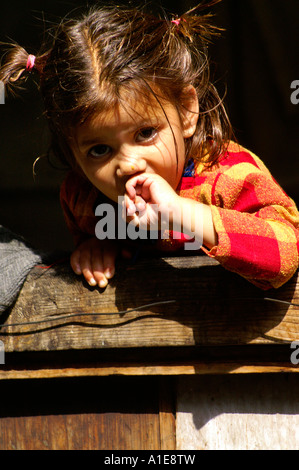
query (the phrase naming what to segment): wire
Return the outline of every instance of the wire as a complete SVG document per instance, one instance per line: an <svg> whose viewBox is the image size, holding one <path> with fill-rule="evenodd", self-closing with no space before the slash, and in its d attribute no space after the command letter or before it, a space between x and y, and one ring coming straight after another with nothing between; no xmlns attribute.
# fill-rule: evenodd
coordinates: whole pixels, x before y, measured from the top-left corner
<svg viewBox="0 0 299 470"><path fill-rule="evenodd" d="M38 320L25 322L12 323L4 324L0 324L0 329L5 328L19 326L24 326L40 324L56 321L59 321L72 318L84 316L103 316L122 315L137 311L143 310L143 309L160 305L167 304L175 303L177 300L169 300L167 301L163 301L155 302L143 305L132 309L114 312L86 312L65 314L61 314L55 313L48 317L42 320ZM269 301L286 304L292 306L299 307L299 304L281 300L277 299L269 298L265 297L264 300Z"/></svg>
<svg viewBox="0 0 299 470"><path fill-rule="evenodd" d="M299 304L290 302L289 301L285 301L277 299L269 298L264 298L264 300L266 300L274 302L281 303L297 307L299 307Z"/></svg>
<svg viewBox="0 0 299 470"><path fill-rule="evenodd" d="M175 303L175 300L170 300L166 301L161 301L143 305L132 309L115 312L97 312L85 313L87 312L80 313L62 314L64 315L58 314L51 314L51 318L47 318L42 320L31 321L18 323L2 324L1 323L0 328L4 328L18 326L32 325L45 323L60 320L58 321L76 317L87 316L94 316L117 315L122 315L141 310L146 308L155 306L165 304Z"/></svg>

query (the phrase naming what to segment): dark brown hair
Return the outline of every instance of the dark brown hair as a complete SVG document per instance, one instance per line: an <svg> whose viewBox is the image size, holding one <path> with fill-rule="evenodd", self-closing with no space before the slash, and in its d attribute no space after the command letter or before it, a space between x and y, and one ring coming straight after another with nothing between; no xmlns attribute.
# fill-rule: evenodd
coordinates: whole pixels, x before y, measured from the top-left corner
<svg viewBox="0 0 299 470"><path fill-rule="evenodd" d="M216 161L230 137L231 127L222 102L210 79L207 45L212 36L218 33L218 29L210 25L210 14L201 14L203 6L198 6L184 14L179 18L153 15L142 8L134 8L109 6L93 8L77 19L65 19L55 28L50 45L44 46L43 51L35 58L35 68L39 74L41 91L52 138L52 150L62 161L74 165L73 157L68 144L70 136L76 126L90 118L97 111L104 110L121 102L124 90L134 93L153 94L161 105L161 98L166 98L180 110L184 91L189 84L193 85L197 91L199 104L199 116L197 128L194 136L186 141L186 159L190 156L201 160L208 147L210 163ZM26 66L29 54L19 45L12 45L4 56L4 63L0 70L0 79L9 89L17 85L27 74ZM220 0L214 0L204 7L211 6Z"/></svg>

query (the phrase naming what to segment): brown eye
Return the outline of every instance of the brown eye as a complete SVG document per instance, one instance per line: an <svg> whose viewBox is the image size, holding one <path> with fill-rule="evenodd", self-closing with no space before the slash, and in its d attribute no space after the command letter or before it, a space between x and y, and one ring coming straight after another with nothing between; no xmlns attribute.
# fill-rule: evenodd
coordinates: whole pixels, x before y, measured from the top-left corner
<svg viewBox="0 0 299 470"><path fill-rule="evenodd" d="M147 128L141 129L138 133L136 137L136 142L145 142L150 141L155 137L157 133L157 129L153 127L149 127Z"/></svg>
<svg viewBox="0 0 299 470"><path fill-rule="evenodd" d="M107 145L96 145L89 151L89 155L90 155L94 158L101 158L107 156L111 152L111 148Z"/></svg>

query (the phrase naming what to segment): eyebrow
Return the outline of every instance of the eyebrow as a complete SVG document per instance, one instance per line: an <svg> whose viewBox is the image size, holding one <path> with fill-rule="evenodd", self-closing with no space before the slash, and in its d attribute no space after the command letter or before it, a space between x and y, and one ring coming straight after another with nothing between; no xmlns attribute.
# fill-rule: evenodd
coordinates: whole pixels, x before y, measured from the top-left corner
<svg viewBox="0 0 299 470"><path fill-rule="evenodd" d="M98 138L93 138L95 139L83 139L82 141L78 141L78 146L81 147L89 147L95 145L101 145L100 141L102 140ZM105 145L104 143L103 145Z"/></svg>

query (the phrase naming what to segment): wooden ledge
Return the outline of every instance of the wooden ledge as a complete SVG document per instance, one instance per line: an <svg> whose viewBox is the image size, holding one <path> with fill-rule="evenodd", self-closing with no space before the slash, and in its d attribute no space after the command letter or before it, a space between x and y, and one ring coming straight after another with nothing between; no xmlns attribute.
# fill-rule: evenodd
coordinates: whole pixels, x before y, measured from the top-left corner
<svg viewBox="0 0 299 470"><path fill-rule="evenodd" d="M81 278L73 274L68 262L49 268L37 266L31 271L15 304L0 322L6 325L0 332L0 338L4 344L5 354L77 351L138 350L138 355L147 349L168 348L201 348L284 345L289 349L290 343L299 339L299 319L298 306L290 304L299 304L299 287L298 273L286 284L278 290L263 291L255 287L239 276L225 270L215 261L205 256L171 257L164 258L142 258L133 265L121 263L117 266L117 273L106 289L92 288ZM225 371L225 365L216 367L212 360L205 366L206 362L195 356L181 362L175 360L156 364L146 363L130 363L132 375L142 368L145 374L155 373L172 374L179 370L183 373L201 373L195 370ZM291 362L282 363L274 358L267 363L273 371L285 369L298 370ZM231 369L243 371L257 371L260 364L250 363L244 358ZM102 365L102 374L116 373L115 362L109 365ZM95 374L93 364L85 374ZM123 367L118 359L118 367Z"/></svg>

